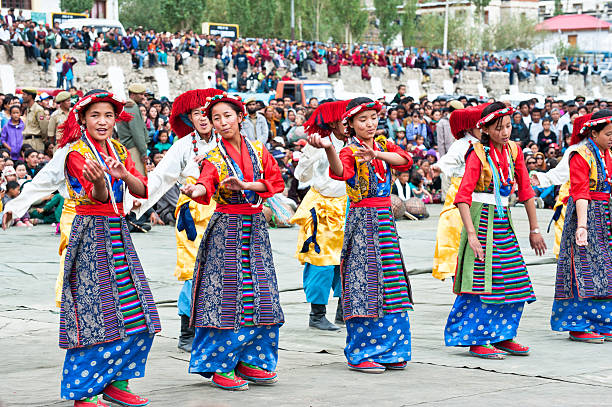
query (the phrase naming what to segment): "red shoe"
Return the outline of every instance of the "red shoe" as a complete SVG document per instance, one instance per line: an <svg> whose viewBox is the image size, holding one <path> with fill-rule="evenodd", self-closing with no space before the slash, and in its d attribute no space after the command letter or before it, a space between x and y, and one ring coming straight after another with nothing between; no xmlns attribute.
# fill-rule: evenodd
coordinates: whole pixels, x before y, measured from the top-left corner
<svg viewBox="0 0 612 407"><path fill-rule="evenodd" d="M571 331L569 333L569 339L575 341L589 343L593 343L600 344L604 343L604 337L600 334L589 331L585 332Z"/></svg>
<svg viewBox="0 0 612 407"><path fill-rule="evenodd" d="M600 333L598 334L604 337L604 341L612 341L612 333Z"/></svg>
<svg viewBox="0 0 612 407"><path fill-rule="evenodd" d="M244 380L235 376L234 371L222 374L216 373L213 375L212 382L214 385L225 390L239 391L243 391L248 390L248 383Z"/></svg>
<svg viewBox="0 0 612 407"><path fill-rule="evenodd" d="M496 359L500 360L505 358L507 354L506 352L495 347L489 344L485 345L477 345L471 346L469 351L471 355L482 358L489 359Z"/></svg>
<svg viewBox="0 0 612 407"><path fill-rule="evenodd" d="M495 347L509 354L517 356L527 356L529 353L529 347L521 345L512 339L506 340L501 342L495 343Z"/></svg>
<svg viewBox="0 0 612 407"><path fill-rule="evenodd" d="M374 362L366 361L356 365L352 364L349 362L347 362L349 369L359 371L366 373L379 374L384 373L386 369L384 365Z"/></svg>
<svg viewBox="0 0 612 407"><path fill-rule="evenodd" d="M253 382L257 384L272 384L277 382L277 376L276 372L271 372L255 366L240 362L236 368L236 374L245 379Z"/></svg>
<svg viewBox="0 0 612 407"><path fill-rule="evenodd" d="M382 363L382 364L386 369L391 370L402 370L406 368L407 364L407 362L397 362L395 363Z"/></svg>
<svg viewBox="0 0 612 407"><path fill-rule="evenodd" d="M103 396L104 400L110 401L123 406L128 407L135 407L144 406L149 404L149 400L134 394L129 388L126 383L124 389L119 388L115 381L105 388L103 392Z"/></svg>
<svg viewBox="0 0 612 407"><path fill-rule="evenodd" d="M100 397L96 396L95 400L94 402L94 398L86 399L91 401L82 400L79 400L74 402L74 407L111 407L101 401Z"/></svg>

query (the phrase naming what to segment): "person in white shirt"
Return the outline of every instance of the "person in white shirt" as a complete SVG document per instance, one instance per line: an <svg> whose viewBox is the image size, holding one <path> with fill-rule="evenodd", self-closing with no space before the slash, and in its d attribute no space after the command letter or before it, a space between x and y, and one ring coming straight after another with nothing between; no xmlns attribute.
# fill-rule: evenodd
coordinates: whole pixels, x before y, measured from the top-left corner
<svg viewBox="0 0 612 407"><path fill-rule="evenodd" d="M316 329L334 331L341 329L326 318L326 311L330 290L334 291L334 296L339 297L341 292L339 265L344 236L344 228L347 205L346 187L344 182L331 179L329 172L329 164L325 151L306 144L303 150L294 174L299 183L310 183L311 187L290 222L300 226L296 256L304 266L303 283L307 301L311 304L309 326ZM346 138L341 120L349 101L324 102L318 106L304 126L306 133L310 135L317 134L323 137L329 137L337 153L345 146ZM341 302L339 300L335 321L338 325L343 323Z"/></svg>
<svg viewBox="0 0 612 407"><path fill-rule="evenodd" d="M14 60L13 48L13 44L11 42L11 37L9 29L7 25L6 24L2 24L2 28L0 28L0 42L4 48L6 53L7 53L8 60L10 61Z"/></svg>
<svg viewBox="0 0 612 407"><path fill-rule="evenodd" d="M480 141L480 130L475 127L481 117L482 111L489 104L483 104L478 106L455 110L451 114L449 119L452 133L456 140L450 147L448 151L439 161L431 166L435 174L442 173L446 176L451 178L451 183L446 196L444 206L440 214L437 231L432 274L435 278L443 280L454 276L457 262L457 256L461 233L463 225L459 211L453 203L465 171L465 156L472 143Z"/></svg>
<svg viewBox="0 0 612 407"><path fill-rule="evenodd" d="M134 211L137 218L141 216L161 198L171 188L177 183L183 184L195 184L200 174L199 163L207 153L217 145L211 125L203 109L206 99L222 92L215 89L198 89L185 92L175 99L169 121L177 139L152 172L148 173L148 199L138 202ZM177 262L174 275L184 283L178 299L178 311L181 318L181 327L178 348L186 352L191 352L194 330L188 326L191 312L191 297L192 279L197 253L203 234L216 207L214 200L208 205L202 205L181 194L176 205L175 215L177 220L176 227Z"/></svg>
<svg viewBox="0 0 612 407"><path fill-rule="evenodd" d="M536 143L538 142L538 136L543 129L541 121L541 110L537 108L534 108L531 113L531 123L527 124L530 134L530 139Z"/></svg>

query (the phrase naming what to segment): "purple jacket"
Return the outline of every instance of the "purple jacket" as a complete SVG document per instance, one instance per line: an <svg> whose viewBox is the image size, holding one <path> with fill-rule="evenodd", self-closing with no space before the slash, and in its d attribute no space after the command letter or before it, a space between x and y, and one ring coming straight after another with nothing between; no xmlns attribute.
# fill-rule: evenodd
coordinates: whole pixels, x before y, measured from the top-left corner
<svg viewBox="0 0 612 407"><path fill-rule="evenodd" d="M5 143L9 145L11 149L10 156L12 160L20 159L20 151L22 147L23 143L23 131L25 127L24 122L20 119L19 125L15 125L9 120L2 129L0 136L0 143L4 144Z"/></svg>

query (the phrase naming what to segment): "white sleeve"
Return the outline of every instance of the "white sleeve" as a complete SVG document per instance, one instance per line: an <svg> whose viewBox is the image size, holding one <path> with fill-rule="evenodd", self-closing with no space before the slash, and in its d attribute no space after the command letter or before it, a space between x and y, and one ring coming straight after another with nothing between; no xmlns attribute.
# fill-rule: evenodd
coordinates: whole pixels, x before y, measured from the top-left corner
<svg viewBox="0 0 612 407"><path fill-rule="evenodd" d="M14 218L20 218L26 213L32 204L60 189L65 183L65 176L64 167L69 147L65 146L56 151L53 157L38 173L31 182L24 184L23 189L18 197L8 202L4 208L4 212L12 212Z"/></svg>
<svg viewBox="0 0 612 407"><path fill-rule="evenodd" d="M183 144L179 139L166 153L163 158L158 164L153 171L148 174L147 179L147 184L148 196L146 200L140 200L141 206L133 211L137 217L141 216L159 200L179 179L182 171L183 151Z"/></svg>
<svg viewBox="0 0 612 407"><path fill-rule="evenodd" d="M311 181L314 176L314 169L321 156L320 149L315 148L310 145L306 145L302 152L300 159L294 173L295 178L299 181L303 183L307 183Z"/></svg>
<svg viewBox="0 0 612 407"><path fill-rule="evenodd" d="M440 160L433 165L439 168L444 174L451 177L461 172L462 167L465 165L465 154L467 150L464 144L459 140L455 141L457 142L452 143L446 154L440 158Z"/></svg>
<svg viewBox="0 0 612 407"><path fill-rule="evenodd" d="M544 173L537 172L536 176L540 184L539 187L546 188L553 185L561 185L568 181L570 177L569 170L569 157L574 148L569 148L564 154L561 160L556 167Z"/></svg>

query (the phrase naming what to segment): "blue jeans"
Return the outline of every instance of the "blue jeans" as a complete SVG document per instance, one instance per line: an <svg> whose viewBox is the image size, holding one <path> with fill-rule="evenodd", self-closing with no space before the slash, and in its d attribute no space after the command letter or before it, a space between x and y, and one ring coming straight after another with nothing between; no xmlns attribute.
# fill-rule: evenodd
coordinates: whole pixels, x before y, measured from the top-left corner
<svg viewBox="0 0 612 407"><path fill-rule="evenodd" d="M69 90L71 86L72 88L74 85L74 79L67 79L66 77L66 90Z"/></svg>
<svg viewBox="0 0 612 407"><path fill-rule="evenodd" d="M139 51L135 53L138 56L139 60L138 67L139 69L143 68L145 59L148 53L147 52Z"/></svg>
<svg viewBox="0 0 612 407"><path fill-rule="evenodd" d="M64 80L63 74L61 72L57 72L57 79L56 88L61 89L63 88L63 84Z"/></svg>

